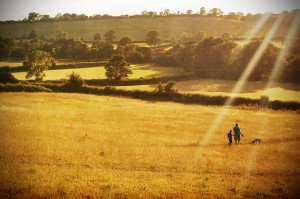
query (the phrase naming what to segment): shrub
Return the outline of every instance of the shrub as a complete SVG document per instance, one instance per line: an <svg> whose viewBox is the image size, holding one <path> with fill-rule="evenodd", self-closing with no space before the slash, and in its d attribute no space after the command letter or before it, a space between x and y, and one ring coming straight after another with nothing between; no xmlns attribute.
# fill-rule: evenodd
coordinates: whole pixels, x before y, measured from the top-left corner
<svg viewBox="0 0 300 199"><path fill-rule="evenodd" d="M19 81L10 73L10 69L9 66L2 66L4 67L0 67L0 83L16 83Z"/></svg>
<svg viewBox="0 0 300 199"><path fill-rule="evenodd" d="M166 85L164 87L161 83L160 81L159 83L156 88L155 87L154 93L170 96L178 92L178 91L175 87L175 82L173 81L168 81Z"/></svg>
<svg viewBox="0 0 300 199"><path fill-rule="evenodd" d="M19 84L13 84L7 83L9 84L0 84L0 92L52 92L52 90L41 86L39 85L23 84L17 83Z"/></svg>
<svg viewBox="0 0 300 199"><path fill-rule="evenodd" d="M73 73L69 75L69 78L65 84L65 85L69 90L73 91L77 91L81 89L85 83L85 82L80 76L80 75L74 72Z"/></svg>

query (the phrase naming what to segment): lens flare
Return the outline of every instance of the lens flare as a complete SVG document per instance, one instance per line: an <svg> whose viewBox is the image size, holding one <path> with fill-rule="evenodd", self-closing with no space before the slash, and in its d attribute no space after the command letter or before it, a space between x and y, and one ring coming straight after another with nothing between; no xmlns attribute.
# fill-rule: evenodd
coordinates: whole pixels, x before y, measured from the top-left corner
<svg viewBox="0 0 300 199"><path fill-rule="evenodd" d="M267 21L271 16L273 14L269 13L265 13L260 19L257 23L253 29L252 27L252 31L249 33L248 34L243 42L243 43L246 42L250 42L252 39L256 34L262 27Z"/></svg>
<svg viewBox="0 0 300 199"><path fill-rule="evenodd" d="M284 48L281 48L280 52L273 67L273 69L271 75L267 84L264 90L265 90L270 87L271 87L273 82L280 73L281 71L281 62L283 58L284 55L287 54L290 49L293 40L297 32L298 28L300 24L300 11L298 11L284 41ZM258 149L259 148L254 148L249 156L248 160L246 165L247 165L245 173L243 177L239 188L239 192L243 192L243 191L248 183L248 180L251 174L251 171L256 161L256 157ZM258 136L263 136L264 132L264 128L268 122L268 118L265 116L265 112L260 112L262 120L261 119L260 129L257 135Z"/></svg>
<svg viewBox="0 0 300 199"><path fill-rule="evenodd" d="M245 70L239 79L230 93L231 93L231 97L228 98L224 104L224 107L231 105L234 101L234 99L241 90L244 85L245 85L246 81L251 74L263 54L269 43L272 38L276 32L284 17L282 13L276 20L265 38L260 46L251 59ZM210 127L208 131L204 137L201 142L202 145L206 145L214 134L223 120L224 116L228 113L228 109L227 108L223 108L222 110L217 116Z"/></svg>
<svg viewBox="0 0 300 199"><path fill-rule="evenodd" d="M273 69L268 81L268 82L264 90L265 92L266 90L266 89L271 87L274 81L276 81L282 70L282 61L284 56L289 53L293 41L300 25L300 11L298 11L291 26L285 39L283 45L273 67Z"/></svg>

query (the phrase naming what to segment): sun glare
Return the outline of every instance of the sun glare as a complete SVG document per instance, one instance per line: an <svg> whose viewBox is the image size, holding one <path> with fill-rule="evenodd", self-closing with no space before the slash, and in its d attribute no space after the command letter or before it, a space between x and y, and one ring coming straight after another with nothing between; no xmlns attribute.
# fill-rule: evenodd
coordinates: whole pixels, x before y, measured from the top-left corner
<svg viewBox="0 0 300 199"><path fill-rule="evenodd" d="M234 101L234 99L241 90L244 85L245 85L246 81L251 74L261 57L270 41L276 32L284 17L283 15L280 15L276 21L275 21L268 34L250 61L245 70L239 79L230 93L232 94L230 98L224 103L224 107L222 110L215 119L213 123L211 124L209 129L208 131L202 140L201 143L203 145L207 144L215 133L219 126L223 120L224 116L228 113L228 109L226 108L225 107L231 105ZM250 33L247 38L248 40L252 38L260 29L264 24L269 17L269 15L264 15L255 28L256 32L252 31L250 36Z"/></svg>
<svg viewBox="0 0 300 199"><path fill-rule="evenodd" d="M282 61L283 57L287 54L290 49L292 42L293 39L296 33L300 23L300 12L298 11L285 39L283 45L284 43L284 48L281 48L280 52L277 58L275 63L269 80L264 90L265 91L267 90L266 89L271 87L273 82L280 73L281 71ZM254 147L249 156L245 173L240 185L239 192L243 192L243 191L248 183L248 180L251 174L254 164L256 161L256 157L258 149ZM265 112L261 111L257 113L260 114L262 119L259 121L261 122L259 131L257 133L256 131L256 136L261 137L259 136L264 136L265 132L264 130L266 126L268 119Z"/></svg>
<svg viewBox="0 0 300 199"><path fill-rule="evenodd" d="M298 11L290 28L287 34L282 47L278 56L273 67L273 69L268 81L268 82L264 90L265 92L266 90L266 89L271 87L273 83L276 79L280 75L282 67L282 60L285 55L288 54L292 45L293 39L295 36L297 32L300 25L300 11Z"/></svg>

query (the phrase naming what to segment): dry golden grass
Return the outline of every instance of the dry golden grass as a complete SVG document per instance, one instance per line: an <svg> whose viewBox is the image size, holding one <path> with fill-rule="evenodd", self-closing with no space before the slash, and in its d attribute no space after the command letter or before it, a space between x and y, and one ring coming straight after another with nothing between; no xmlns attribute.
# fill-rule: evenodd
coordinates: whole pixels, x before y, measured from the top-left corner
<svg viewBox="0 0 300 199"><path fill-rule="evenodd" d="M172 103L150 102L129 99L78 94L14 93L0 93L0 197L33 198L82 198L86 197L97 198L230 198L238 197L245 198L297 198L300 194L300 173L299 168L300 154L299 147L300 143L299 128L300 115L294 112L263 110L253 110L238 108L231 108L215 134L206 146L197 145L213 123L214 119L222 107L191 106ZM244 135L240 145L228 146L226 135L236 122L238 122ZM257 136L263 139L261 145L252 145L248 143Z"/></svg>
<svg viewBox="0 0 300 199"><path fill-rule="evenodd" d="M225 96L236 95L239 97L258 99L263 95L268 95L270 100L292 101L296 101L300 102L300 92L298 84L286 83L275 83L271 88L265 89L266 83L267 82L250 81L245 84L242 90L238 94L234 93L234 94L230 93L234 87L237 81L225 80L203 79L201 80L189 80L178 82L176 82L175 86L181 94L182 93L201 94L213 96ZM135 86L118 86L117 89L130 90L138 90L153 91L157 85L137 85Z"/></svg>

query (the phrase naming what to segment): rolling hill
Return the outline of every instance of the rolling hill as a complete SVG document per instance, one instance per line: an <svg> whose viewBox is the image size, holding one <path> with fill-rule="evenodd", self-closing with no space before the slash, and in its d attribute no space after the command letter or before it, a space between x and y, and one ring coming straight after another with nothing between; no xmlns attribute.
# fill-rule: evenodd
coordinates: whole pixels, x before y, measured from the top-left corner
<svg viewBox="0 0 300 199"><path fill-rule="evenodd" d="M134 40L143 40L148 32L152 30L156 30L160 32L163 39L167 39L169 40L175 37L179 37L183 33L193 34L199 31L205 31L208 36L220 36L226 32L230 33L233 37L244 37L251 28L255 25L256 21L251 22L234 20L218 17L185 16L176 16L171 17L164 17L144 18L140 17L134 18L117 18L96 20L70 21L38 22L0 23L0 36L5 37L18 37L27 36L32 29L36 30L38 35L48 39L54 38L57 31L62 30L68 33L70 38L82 38L85 40L92 40L95 33L100 32L104 35L104 33L110 30L114 30L117 34L118 39L127 36L131 37ZM274 17L269 20L269 21L263 28L257 36L263 36L274 19ZM288 23L284 22L279 35L282 31L286 31Z"/></svg>

